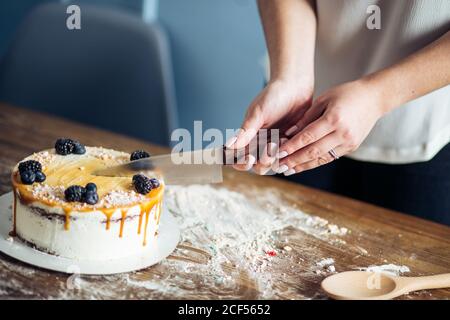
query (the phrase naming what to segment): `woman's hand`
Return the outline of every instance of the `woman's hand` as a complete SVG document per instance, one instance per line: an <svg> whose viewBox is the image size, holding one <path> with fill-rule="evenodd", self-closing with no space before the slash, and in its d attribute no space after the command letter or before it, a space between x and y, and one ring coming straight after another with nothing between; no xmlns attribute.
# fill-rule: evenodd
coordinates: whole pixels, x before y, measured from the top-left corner
<svg viewBox="0 0 450 320"><path fill-rule="evenodd" d="M315 10L315 0L294 0L272 1L258 0L258 6L266 40L270 63L270 82L266 87L254 100L249 107L240 133L225 145L226 147L240 149L246 147L253 139L260 129L280 129L285 130L297 122L311 104L314 84L314 55L317 20ZM269 142L260 156L258 164L254 165L256 161L255 156L251 154L247 155L246 163L233 166L239 170L248 170L252 168L259 173L263 174L271 168L278 145ZM261 141L257 141L259 147Z"/></svg>
<svg viewBox="0 0 450 320"><path fill-rule="evenodd" d="M286 132L290 139L280 146L277 156L280 160L275 171L289 175L318 167L335 160L329 152L332 148L339 157L347 154L357 149L369 133L379 118L384 114L386 109L384 105L379 91L366 80L362 79L338 86L329 90L316 99L311 107L296 124Z"/></svg>
<svg viewBox="0 0 450 320"><path fill-rule="evenodd" d="M313 81L297 79L272 80L251 103L248 109L240 131L237 136L229 140L226 147L239 149L247 146L256 135L260 129L280 129L282 133L299 121L306 111L311 106L313 90ZM233 165L238 170L248 170L252 168L256 161L255 156L251 156L244 164ZM262 163L256 164L256 171L262 173L266 168L269 169L272 162L270 158L262 156ZM269 144L268 149L265 153L274 158L275 154L273 144Z"/></svg>

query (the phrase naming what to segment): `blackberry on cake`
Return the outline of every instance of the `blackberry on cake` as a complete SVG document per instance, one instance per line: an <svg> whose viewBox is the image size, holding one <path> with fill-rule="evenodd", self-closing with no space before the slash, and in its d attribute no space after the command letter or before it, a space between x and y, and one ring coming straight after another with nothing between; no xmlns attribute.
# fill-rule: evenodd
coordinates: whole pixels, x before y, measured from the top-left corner
<svg viewBox="0 0 450 320"><path fill-rule="evenodd" d="M87 183L85 187L86 191L92 191L97 192L97 187L95 183Z"/></svg>
<svg viewBox="0 0 450 320"><path fill-rule="evenodd" d="M35 174L35 182L41 183L45 181L46 179L46 175L41 171L37 171Z"/></svg>
<svg viewBox="0 0 450 320"><path fill-rule="evenodd" d="M150 181L152 185L153 190L154 189L159 187L160 185L160 184L159 180L155 178L151 178Z"/></svg>
<svg viewBox="0 0 450 320"><path fill-rule="evenodd" d="M33 160L29 160L19 163L19 164L18 168L20 173L27 171L31 171L34 173L39 172L37 171L42 171L42 164L37 161Z"/></svg>
<svg viewBox="0 0 450 320"><path fill-rule="evenodd" d="M99 200L98 195L96 191L87 191L85 195L84 199L87 204L93 205L97 204L98 200Z"/></svg>
<svg viewBox="0 0 450 320"><path fill-rule="evenodd" d="M35 174L33 171L29 170L28 170L20 173L21 182L24 184L29 185L33 184L35 181Z"/></svg>
<svg viewBox="0 0 450 320"><path fill-rule="evenodd" d="M63 138L59 138L55 143L55 149L57 154L62 155L67 155L72 153L74 148L74 144L72 140L71 139Z"/></svg>
<svg viewBox="0 0 450 320"><path fill-rule="evenodd" d="M86 152L85 146L81 144L81 143L77 141L73 141L74 144L73 153L78 155L85 154Z"/></svg>
<svg viewBox="0 0 450 320"><path fill-rule="evenodd" d="M86 189L84 187L77 185L72 185L66 189L64 193L65 197L65 199L69 202L82 202L84 199L86 193Z"/></svg>
<svg viewBox="0 0 450 320"><path fill-rule="evenodd" d="M55 149L57 154L62 155L76 154L78 155L85 154L86 152L85 146L78 141L72 139L66 138L61 138L56 141L55 145Z"/></svg>
<svg viewBox="0 0 450 320"><path fill-rule="evenodd" d="M133 152L132 153L130 157L130 161L132 161L136 160L150 157L150 154L147 152L143 150L137 150Z"/></svg>
<svg viewBox="0 0 450 320"><path fill-rule="evenodd" d="M151 180L149 178L142 174L137 174L133 176L132 180L135 190L139 193L145 195L149 193L152 189L153 188Z"/></svg>

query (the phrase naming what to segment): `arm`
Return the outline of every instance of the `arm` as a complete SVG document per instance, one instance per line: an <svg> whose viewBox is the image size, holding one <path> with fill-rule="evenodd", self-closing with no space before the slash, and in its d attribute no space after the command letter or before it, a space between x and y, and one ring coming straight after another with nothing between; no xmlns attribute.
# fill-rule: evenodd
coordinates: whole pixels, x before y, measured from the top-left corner
<svg viewBox="0 0 450 320"><path fill-rule="evenodd" d="M450 84L450 31L429 45L392 66L367 76L363 80L374 87L374 90L378 91L383 98L384 105L383 112L388 112L401 105Z"/></svg>
<svg viewBox="0 0 450 320"><path fill-rule="evenodd" d="M258 5L266 40L270 60L271 80L282 79L297 79L306 78L313 83L314 63L314 53L316 30L316 18L313 1L299 0L258 0Z"/></svg>
<svg viewBox="0 0 450 320"><path fill-rule="evenodd" d="M314 76L314 65L313 67L316 28L316 18L312 1L302 0L258 0L259 9L265 35L270 59L270 67L271 73L270 80L267 86L253 101L250 105L243 123L241 133L237 136L237 140L233 147L241 148L246 146L260 128L272 128L288 114L305 104L312 96Z"/></svg>
<svg viewBox="0 0 450 320"><path fill-rule="evenodd" d="M269 129L274 128L285 130L298 121L311 104L314 84L314 54L316 30L316 17L312 0L258 0L258 4L269 54L271 76L268 84L251 103L248 109L239 134L228 141L227 146L233 148L242 148L249 144L261 128ZM269 170L272 158L268 157L263 157L266 161L254 168L261 173ZM239 170L249 170L257 160L253 157L246 164L234 166Z"/></svg>
<svg viewBox="0 0 450 320"><path fill-rule="evenodd" d="M357 80L335 87L316 99L313 105L296 126L295 135L280 147L278 157L282 159L279 164L279 170L288 175L317 167L334 160L328 152L333 148L340 157L357 149L370 132L377 120L390 111L407 102L450 84L450 32L447 33L429 45L391 66Z"/></svg>

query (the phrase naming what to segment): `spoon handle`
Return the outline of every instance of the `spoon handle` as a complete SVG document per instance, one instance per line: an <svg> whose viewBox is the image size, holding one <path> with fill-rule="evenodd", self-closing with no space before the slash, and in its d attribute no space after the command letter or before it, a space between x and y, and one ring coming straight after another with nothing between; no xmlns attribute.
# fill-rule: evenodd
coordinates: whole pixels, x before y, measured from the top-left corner
<svg viewBox="0 0 450 320"><path fill-rule="evenodd" d="M409 277L406 286L409 291L432 289L445 288L450 287L450 273L445 273L447 274L442 274L430 276L416 277Z"/></svg>

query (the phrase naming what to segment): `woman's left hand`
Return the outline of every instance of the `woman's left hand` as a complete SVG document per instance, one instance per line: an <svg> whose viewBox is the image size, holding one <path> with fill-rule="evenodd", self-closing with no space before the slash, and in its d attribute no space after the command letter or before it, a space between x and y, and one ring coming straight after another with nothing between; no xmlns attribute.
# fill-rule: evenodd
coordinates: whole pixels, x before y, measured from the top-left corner
<svg viewBox="0 0 450 320"><path fill-rule="evenodd" d="M329 90L316 99L314 103L297 124L288 130L289 140L280 146L277 156L280 160L274 171L289 175L318 167L333 161L334 157L330 154L330 150L334 150L338 158L357 149L370 132L379 118L386 112L381 93L372 86L368 80L363 79L343 84Z"/></svg>

